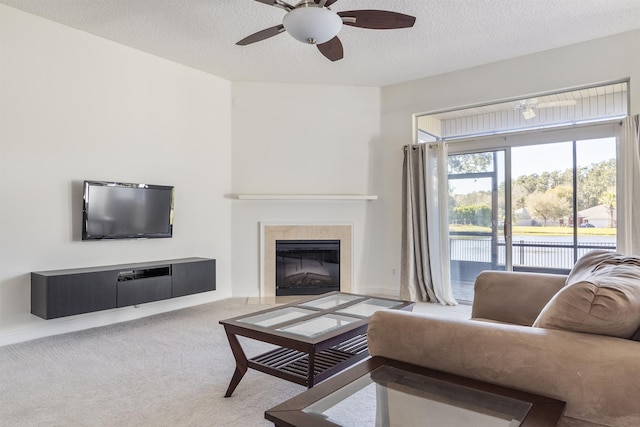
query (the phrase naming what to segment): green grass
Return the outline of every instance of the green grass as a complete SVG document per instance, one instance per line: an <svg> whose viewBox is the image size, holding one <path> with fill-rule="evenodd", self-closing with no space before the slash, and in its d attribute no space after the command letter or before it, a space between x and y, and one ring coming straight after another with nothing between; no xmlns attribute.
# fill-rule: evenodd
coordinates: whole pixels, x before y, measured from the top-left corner
<svg viewBox="0 0 640 427"><path fill-rule="evenodd" d="M573 230L571 227L551 226L547 227L539 226L514 226L512 232L513 235L539 235L558 236L573 235ZM616 228L580 228L578 231L579 235L586 236L616 236ZM488 227L484 227L472 225L450 225L450 231L463 232L489 232L492 230Z"/></svg>

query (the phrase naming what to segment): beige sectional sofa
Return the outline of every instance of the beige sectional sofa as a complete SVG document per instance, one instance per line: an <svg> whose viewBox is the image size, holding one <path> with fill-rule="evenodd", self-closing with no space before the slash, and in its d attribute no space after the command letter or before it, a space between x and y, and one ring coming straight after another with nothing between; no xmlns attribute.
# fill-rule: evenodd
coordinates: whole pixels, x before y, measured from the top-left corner
<svg viewBox="0 0 640 427"><path fill-rule="evenodd" d="M568 402L560 426L640 426L640 342L636 341L640 335L640 258L600 251L595 251L580 259L568 276L510 272L484 272L477 277L471 319L459 319L392 310L377 312L370 321L368 335L371 356L380 356L562 400Z"/></svg>

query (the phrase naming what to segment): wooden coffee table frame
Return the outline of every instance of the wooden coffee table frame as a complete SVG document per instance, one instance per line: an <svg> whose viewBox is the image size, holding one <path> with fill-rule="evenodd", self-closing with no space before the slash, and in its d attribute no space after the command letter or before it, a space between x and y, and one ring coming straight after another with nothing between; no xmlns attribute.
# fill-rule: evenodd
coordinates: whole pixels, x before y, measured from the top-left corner
<svg viewBox="0 0 640 427"><path fill-rule="evenodd" d="M274 423L276 427L336 427L337 425L319 416L303 412L304 409L361 377L384 365L469 388L533 404L519 427L537 427L556 426L565 409L565 402L533 394L446 373L381 357L373 357L351 368L307 391L275 407L265 411L265 418ZM355 407L354 412L359 410Z"/></svg>
<svg viewBox="0 0 640 427"><path fill-rule="evenodd" d="M278 328L327 314L331 314L337 311L370 299L394 301L400 304L393 309L411 310L416 303L385 298L332 292L273 308L225 320L220 322L224 327L233 354L236 361L236 368L224 397L230 397L248 369L251 368L310 388L329 377L362 360L369 357L366 334L369 318L351 314L347 317L360 319L345 326L311 338L286 332L277 331ZM297 307L304 303L332 295L347 295L361 298L330 309L316 309L305 306L305 309L316 311L313 315L302 317L270 327L264 327L240 321L241 319L271 312L289 307ZM248 359L237 337L241 336L278 346L278 348Z"/></svg>

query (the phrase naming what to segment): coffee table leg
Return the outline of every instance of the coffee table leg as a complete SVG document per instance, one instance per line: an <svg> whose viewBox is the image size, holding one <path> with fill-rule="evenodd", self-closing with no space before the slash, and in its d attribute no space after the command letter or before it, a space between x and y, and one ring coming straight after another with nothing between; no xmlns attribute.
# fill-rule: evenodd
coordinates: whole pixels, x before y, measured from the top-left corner
<svg viewBox="0 0 640 427"><path fill-rule="evenodd" d="M236 361L236 367L234 373L227 390L225 397L230 397L241 380L245 374L248 368L248 361L246 356L235 334L227 333L227 337L233 354Z"/></svg>
<svg viewBox="0 0 640 427"><path fill-rule="evenodd" d="M315 348L308 356L308 388L312 388L315 384L314 385L315 379Z"/></svg>

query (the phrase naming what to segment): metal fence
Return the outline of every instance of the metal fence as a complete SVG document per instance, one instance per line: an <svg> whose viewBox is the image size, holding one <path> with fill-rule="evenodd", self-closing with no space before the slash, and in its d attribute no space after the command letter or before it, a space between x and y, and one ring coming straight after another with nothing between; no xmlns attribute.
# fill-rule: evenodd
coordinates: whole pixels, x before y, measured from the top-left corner
<svg viewBox="0 0 640 427"><path fill-rule="evenodd" d="M546 242L528 241L520 239L512 242L512 261L514 266L537 267L555 269L571 269L577 258L595 249L601 249L615 251L615 243L605 242L580 242L575 246L570 242ZM450 259L457 261L491 262L492 240L484 238L463 238L459 235L454 238L450 238ZM497 264L505 265L505 241L498 241L498 255ZM574 246L577 251L577 256L574 260Z"/></svg>

